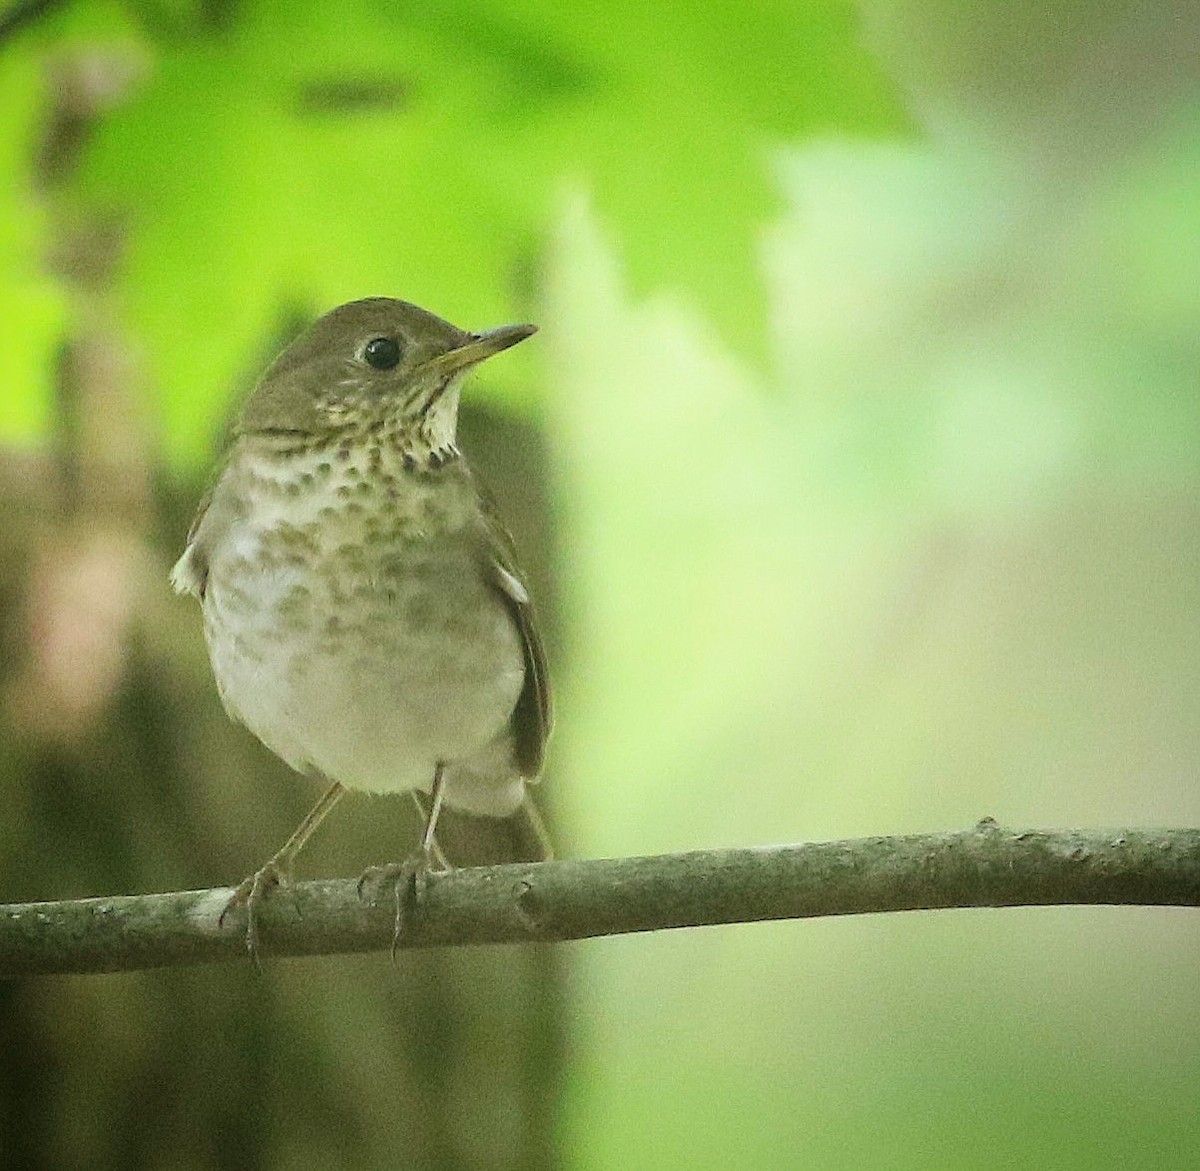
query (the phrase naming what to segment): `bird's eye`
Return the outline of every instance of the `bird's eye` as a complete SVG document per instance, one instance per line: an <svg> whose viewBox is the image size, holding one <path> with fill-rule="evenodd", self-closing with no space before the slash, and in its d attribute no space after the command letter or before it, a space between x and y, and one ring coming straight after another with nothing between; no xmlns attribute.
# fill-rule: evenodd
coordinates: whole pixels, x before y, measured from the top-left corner
<svg viewBox="0 0 1200 1171"><path fill-rule="evenodd" d="M363 350L363 358L372 367L379 370L389 370L393 368L399 363L401 355L401 348L398 342L391 337L381 336L374 338L367 342Z"/></svg>

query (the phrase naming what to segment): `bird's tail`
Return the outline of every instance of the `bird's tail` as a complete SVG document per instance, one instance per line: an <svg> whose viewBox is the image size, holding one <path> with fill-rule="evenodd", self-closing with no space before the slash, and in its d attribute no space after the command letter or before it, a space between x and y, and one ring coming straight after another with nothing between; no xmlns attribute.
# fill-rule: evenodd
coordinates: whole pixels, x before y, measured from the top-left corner
<svg viewBox="0 0 1200 1171"><path fill-rule="evenodd" d="M522 804L510 815L503 817L470 814L448 806L441 808L436 830L436 843L446 862L453 867L472 867L514 862L533 862L549 860L554 855L544 822L530 794L526 793ZM417 794L418 804L427 809L427 799L424 794Z"/></svg>

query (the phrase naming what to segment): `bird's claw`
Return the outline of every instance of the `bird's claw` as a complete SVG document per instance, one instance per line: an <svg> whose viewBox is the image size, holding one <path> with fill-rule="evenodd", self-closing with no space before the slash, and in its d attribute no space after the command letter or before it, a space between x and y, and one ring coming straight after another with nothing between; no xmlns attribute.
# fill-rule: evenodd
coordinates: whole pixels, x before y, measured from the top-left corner
<svg viewBox="0 0 1200 1171"><path fill-rule="evenodd" d="M223 928L227 917L236 907L244 906L246 918L245 940L248 953L256 968L262 970L259 953L258 907L273 888L287 884L291 878L282 866L273 859L238 885L224 907L218 919L218 928Z"/></svg>
<svg viewBox="0 0 1200 1171"><path fill-rule="evenodd" d="M394 927L391 954L395 962L400 941L409 921L412 912L419 911L424 900L431 875L437 872L432 849L421 846L401 862L370 867L360 877L357 885L359 898L375 904L386 887L392 886L395 908Z"/></svg>

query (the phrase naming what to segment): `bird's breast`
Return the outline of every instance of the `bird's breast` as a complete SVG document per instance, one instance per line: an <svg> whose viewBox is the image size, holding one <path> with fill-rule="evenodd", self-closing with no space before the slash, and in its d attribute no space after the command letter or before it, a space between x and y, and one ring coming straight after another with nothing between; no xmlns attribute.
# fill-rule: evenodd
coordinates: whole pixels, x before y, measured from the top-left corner
<svg viewBox="0 0 1200 1171"><path fill-rule="evenodd" d="M315 768L353 788L400 789L426 783L437 760L467 759L504 734L525 678L520 638L500 595L486 577L478 539L475 492L467 474L452 468L413 474L401 462L314 453L281 469L274 464L243 470L239 516L211 551L204 620L215 672L227 706L277 753L297 768Z"/></svg>

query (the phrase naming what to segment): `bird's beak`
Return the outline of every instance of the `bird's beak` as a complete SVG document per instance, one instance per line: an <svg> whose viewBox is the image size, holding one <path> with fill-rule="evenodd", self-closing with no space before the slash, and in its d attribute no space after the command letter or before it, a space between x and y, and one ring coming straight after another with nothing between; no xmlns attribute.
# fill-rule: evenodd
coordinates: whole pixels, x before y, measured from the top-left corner
<svg viewBox="0 0 1200 1171"><path fill-rule="evenodd" d="M425 364L427 369L441 375L449 375L472 366L527 339L537 331L537 326L530 324L517 324L497 328L480 334L467 335L467 340L457 347L435 357Z"/></svg>

